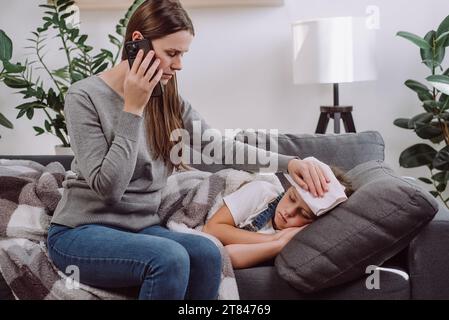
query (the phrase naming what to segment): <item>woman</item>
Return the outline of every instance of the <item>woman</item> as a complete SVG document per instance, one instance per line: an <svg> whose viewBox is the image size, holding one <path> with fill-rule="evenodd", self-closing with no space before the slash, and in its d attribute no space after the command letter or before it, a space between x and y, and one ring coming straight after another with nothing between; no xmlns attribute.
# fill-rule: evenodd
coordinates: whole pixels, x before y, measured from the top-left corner
<svg viewBox="0 0 449 320"><path fill-rule="evenodd" d="M216 299L220 280L221 258L218 249L211 241L203 237L173 232L161 227L157 212L161 201L161 191L174 168L179 169L170 159L170 151L177 141L169 141L172 130L185 128L191 132L193 121L204 121L194 109L178 95L176 84L176 72L182 70L182 58L194 37L194 28L186 12L177 0L145 1L131 16L124 41L150 39L154 48L145 58L140 51L130 70L125 51L119 64L101 75L88 78L73 85L66 96L65 110L71 145L75 155L71 170L77 174L65 181L63 195L53 217L48 237L49 254L55 265L62 270L73 265L79 268L80 282L101 288L140 287L139 299ZM316 193L322 195L326 186L326 180L320 168L299 159L278 155L281 170L294 173L300 184ZM150 98L153 90L159 81L165 88L163 98ZM154 54L158 59L150 66Z"/></svg>

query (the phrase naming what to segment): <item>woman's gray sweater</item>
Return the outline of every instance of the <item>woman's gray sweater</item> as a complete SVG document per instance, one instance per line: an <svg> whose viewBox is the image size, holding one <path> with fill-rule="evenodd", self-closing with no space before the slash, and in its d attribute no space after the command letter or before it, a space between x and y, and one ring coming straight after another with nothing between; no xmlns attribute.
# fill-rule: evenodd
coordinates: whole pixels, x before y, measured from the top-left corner
<svg viewBox="0 0 449 320"><path fill-rule="evenodd" d="M75 157L70 168L76 175L69 175L63 185L63 194L53 216L52 223L73 227L88 224L100 224L121 227L132 231L136 231L161 222L157 213L161 200L161 194L168 178L173 172L166 167L161 159L153 160L146 142L145 125L143 117L124 111L124 100L98 76L93 76L71 85L65 100L65 112L70 141ZM200 121L202 132L210 128L201 116L186 101L182 100L184 128L193 136L193 121ZM244 154L255 154L263 151L231 139L222 139L222 148L229 144L233 144L234 150L244 150ZM288 161L296 158L272 153L270 157L277 157L279 171L287 172ZM241 165L226 165L236 169L254 171L264 166L257 164L245 164ZM201 143L202 150L207 143ZM223 164L225 155L223 151Z"/></svg>

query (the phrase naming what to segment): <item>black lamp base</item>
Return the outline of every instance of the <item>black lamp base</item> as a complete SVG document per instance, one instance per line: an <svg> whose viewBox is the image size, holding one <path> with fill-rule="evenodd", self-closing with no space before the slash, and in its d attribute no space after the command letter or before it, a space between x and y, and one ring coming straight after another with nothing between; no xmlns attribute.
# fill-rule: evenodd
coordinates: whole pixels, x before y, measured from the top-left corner
<svg viewBox="0 0 449 320"><path fill-rule="evenodd" d="M351 106L339 106L339 84L334 82L333 87L333 92L334 106L322 106L319 120L316 131L317 134L325 134L329 123L329 119L334 119L334 133L339 134L340 132L340 119L344 120L343 121L346 132L356 132L355 126L352 115L353 107Z"/></svg>
<svg viewBox="0 0 449 320"><path fill-rule="evenodd" d="M356 131L355 126L352 115L353 107L351 106L323 106L320 108L321 112L319 120L316 131L316 134L325 134L329 123L330 119L334 119L334 133L339 134L340 132L340 120L342 120L347 133L353 132L354 134Z"/></svg>

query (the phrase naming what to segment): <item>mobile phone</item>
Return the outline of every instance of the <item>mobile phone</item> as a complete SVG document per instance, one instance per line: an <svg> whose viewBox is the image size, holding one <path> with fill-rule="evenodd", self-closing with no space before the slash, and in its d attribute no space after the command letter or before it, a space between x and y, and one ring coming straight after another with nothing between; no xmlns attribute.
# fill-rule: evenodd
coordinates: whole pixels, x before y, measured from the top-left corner
<svg viewBox="0 0 449 320"><path fill-rule="evenodd" d="M125 43L125 48L130 68L131 68L140 49L144 50L144 59L148 53L153 49L151 42L147 39L143 39L141 40L133 41L129 41ZM158 97L162 96L163 92L163 86L159 81L153 90L151 97ZM152 59L148 68L149 69L156 59L155 55ZM158 70L154 73L157 74Z"/></svg>

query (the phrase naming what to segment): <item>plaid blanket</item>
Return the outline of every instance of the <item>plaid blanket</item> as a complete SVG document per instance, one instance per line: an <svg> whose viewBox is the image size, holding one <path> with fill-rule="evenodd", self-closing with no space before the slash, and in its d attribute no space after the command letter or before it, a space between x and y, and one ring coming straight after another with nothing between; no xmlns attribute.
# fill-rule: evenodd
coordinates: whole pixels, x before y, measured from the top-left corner
<svg viewBox="0 0 449 320"><path fill-rule="evenodd" d="M62 183L68 173L61 164L55 162L45 166L32 161L18 160L0 160L0 271L6 282L17 299L59 299L63 300L120 299L134 299L138 294L129 288L108 291L73 282L71 278L56 268L49 259L46 244L46 238L51 217L61 197L62 191ZM164 225L174 231L198 234L210 238L218 247L223 257L222 278L219 293L219 299L238 299L239 297L231 261L219 240L211 236L201 232L202 226L223 204L222 198L238 189L243 183L254 180L263 180L271 182L283 189L275 175L261 175L230 169L226 169L213 174L196 170L177 173L170 176L162 193L162 199L159 213Z"/></svg>
<svg viewBox="0 0 449 320"><path fill-rule="evenodd" d="M129 291L119 292L110 292L76 283L53 265L48 256L46 245L46 239L51 217L61 197L62 191L62 183L67 175L63 166L57 162L44 166L32 161L18 160L0 160L0 272L13 293L16 299L28 299L39 300L43 299L78 300L105 299L124 299L131 298Z"/></svg>

